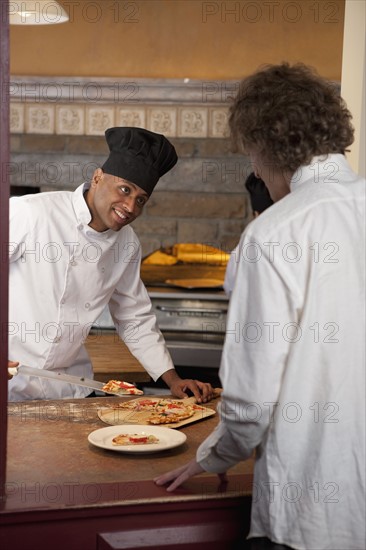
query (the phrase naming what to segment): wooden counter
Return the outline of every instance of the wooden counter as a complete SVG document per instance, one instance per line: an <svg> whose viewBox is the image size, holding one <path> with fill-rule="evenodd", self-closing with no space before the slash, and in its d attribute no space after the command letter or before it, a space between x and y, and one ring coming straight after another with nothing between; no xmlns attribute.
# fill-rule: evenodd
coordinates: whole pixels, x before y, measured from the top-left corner
<svg viewBox="0 0 366 550"><path fill-rule="evenodd" d="M99 381L106 382L112 379L120 379L132 383L137 383L150 382L151 379L149 375L139 362L130 352L126 345L115 331L107 332L100 332L90 333L84 345L88 352L93 366L94 378Z"/></svg>
<svg viewBox="0 0 366 550"><path fill-rule="evenodd" d="M87 436L92 431L106 426L97 416L97 409L120 398L104 398L56 401L34 401L9 404L7 488L8 497L1 510L0 517L2 547L16 550L60 548L69 550L121 548L138 546L118 546L121 534L128 535L144 527L159 548L159 534L170 526L174 526L171 536L178 537L177 548L187 548L178 542L185 540L188 527L193 535L189 548L195 548L194 543L205 549L204 542L210 543L210 548L230 548L227 543L235 540L248 529L253 462L248 461L233 468L229 474L229 484L220 486L217 476L203 474L192 479L173 494L167 493L163 487L157 487L152 480L155 476L181 465L193 458L200 443L212 431L218 420L217 415L182 428L188 439L181 447L153 454L133 455L100 449L88 443ZM155 531L160 526L163 531Z"/></svg>

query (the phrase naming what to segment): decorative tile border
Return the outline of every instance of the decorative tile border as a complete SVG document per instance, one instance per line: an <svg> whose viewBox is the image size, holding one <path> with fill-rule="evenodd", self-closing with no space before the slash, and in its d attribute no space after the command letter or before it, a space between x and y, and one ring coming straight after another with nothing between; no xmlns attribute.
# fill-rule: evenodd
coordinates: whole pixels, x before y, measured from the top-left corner
<svg viewBox="0 0 366 550"><path fill-rule="evenodd" d="M85 130L85 111L83 106L75 105L56 105L56 129L55 127L56 134L75 135L83 135Z"/></svg>
<svg viewBox="0 0 366 550"><path fill-rule="evenodd" d="M116 126L141 127L146 127L146 114L144 108L134 107L116 107Z"/></svg>
<svg viewBox="0 0 366 550"><path fill-rule="evenodd" d="M168 137L177 137L177 109L173 107L167 107L161 106L147 109L147 129L157 133L163 134Z"/></svg>
<svg viewBox="0 0 366 550"><path fill-rule="evenodd" d="M36 104L25 105L26 114L25 112L25 127L27 133L36 134L54 134L54 127L55 117L54 106L49 104L42 104L38 103Z"/></svg>
<svg viewBox="0 0 366 550"><path fill-rule="evenodd" d="M113 106L98 106L92 107L86 106L86 135L104 135L105 129L115 126L114 117L114 110L115 110Z"/></svg>
<svg viewBox="0 0 366 550"><path fill-rule="evenodd" d="M218 138L227 137L228 133L227 125L229 101L228 91L236 89L238 82L176 80L152 79L136 79L132 82L120 79L93 79L30 77L13 77L9 88L10 106L10 129L12 133L24 133L97 136L104 134L105 129L114 125L143 127L170 137L195 138Z"/></svg>
<svg viewBox="0 0 366 550"><path fill-rule="evenodd" d="M179 137L203 138L208 136L208 109L204 107L199 107L186 107L179 109Z"/></svg>
<svg viewBox="0 0 366 550"><path fill-rule="evenodd" d="M99 136L104 134L105 129L115 126L126 126L143 127L155 132L164 134L168 137L197 138L222 138L228 136L228 110L224 108L212 108L192 105L183 108L168 106L162 106L116 107L112 105L84 106L76 104L58 105L47 103L28 104L10 103L10 133L77 135Z"/></svg>
<svg viewBox="0 0 366 550"><path fill-rule="evenodd" d="M12 103L10 106L10 128L13 133L23 133L24 131L25 125L24 108L23 104Z"/></svg>
<svg viewBox="0 0 366 550"><path fill-rule="evenodd" d="M228 128L228 109L218 108L214 108L210 110L210 120L209 131L210 137L217 138L224 137L228 137L229 133Z"/></svg>

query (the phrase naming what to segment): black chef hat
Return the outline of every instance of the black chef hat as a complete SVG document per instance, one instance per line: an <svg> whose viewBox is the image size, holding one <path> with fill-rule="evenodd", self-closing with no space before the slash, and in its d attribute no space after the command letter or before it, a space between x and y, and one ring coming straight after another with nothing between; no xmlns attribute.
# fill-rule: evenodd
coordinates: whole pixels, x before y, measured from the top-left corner
<svg viewBox="0 0 366 550"><path fill-rule="evenodd" d="M254 173L251 173L245 182L245 186L249 193L250 197L251 205L253 212L261 213L274 203L271 198L268 190L263 180L256 177Z"/></svg>
<svg viewBox="0 0 366 550"><path fill-rule="evenodd" d="M105 134L106 140L110 150L110 154L107 160L101 168L104 172L127 180L139 186L150 195L158 181L160 177L170 170L177 163L177 154L172 144L162 135L144 129L133 127L114 127L106 130Z"/></svg>

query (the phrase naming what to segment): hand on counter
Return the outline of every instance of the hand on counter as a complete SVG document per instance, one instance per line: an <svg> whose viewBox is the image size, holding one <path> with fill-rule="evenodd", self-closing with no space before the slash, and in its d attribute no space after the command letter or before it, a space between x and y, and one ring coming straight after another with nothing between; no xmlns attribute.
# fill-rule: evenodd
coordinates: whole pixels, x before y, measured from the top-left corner
<svg viewBox="0 0 366 550"><path fill-rule="evenodd" d="M173 491L190 478L205 471L198 463L196 459L192 459L192 460L181 467L154 478L155 483L160 486L165 484L170 483L166 489L169 493ZM226 473L219 473L218 476L221 483L227 483L227 478Z"/></svg>
<svg viewBox="0 0 366 550"><path fill-rule="evenodd" d="M8 369L10 368L14 368L18 366L19 364L19 362L15 362L11 361L8 360ZM12 376L9 372L8 370L8 379L11 379L12 377Z"/></svg>
<svg viewBox="0 0 366 550"><path fill-rule="evenodd" d="M161 377L170 389L173 396L180 398L184 398L188 397L187 390L192 392L198 403L204 403L211 400L215 395L214 390L210 384L191 379L181 379L175 370L172 369L165 372Z"/></svg>

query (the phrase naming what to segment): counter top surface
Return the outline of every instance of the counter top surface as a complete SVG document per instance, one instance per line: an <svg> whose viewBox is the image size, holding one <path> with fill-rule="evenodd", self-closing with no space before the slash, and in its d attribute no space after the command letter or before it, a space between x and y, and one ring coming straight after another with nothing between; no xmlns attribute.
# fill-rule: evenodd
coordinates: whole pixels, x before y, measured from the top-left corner
<svg viewBox="0 0 366 550"><path fill-rule="evenodd" d="M87 439L89 434L96 429L107 427L97 416L98 408L105 407L121 398L109 397L51 401L35 401L10 403L8 413L8 451L7 482L10 493L19 491L23 486L30 496L29 501L37 500L37 490L40 494L40 500L50 499L52 495L68 487L68 495L72 488L84 486L94 487L112 484L125 484L123 488L130 487L132 499L136 497L136 488L140 482L151 489L154 487L152 498L166 499L168 495L164 489L156 486L152 481L154 477L184 464L193 458L199 445L218 423L218 414L180 428L187 436L186 442L180 447L151 454L129 454L101 449L90 444ZM217 485L217 477L205 473L189 482L186 489L177 496L185 496L202 491L202 481L210 476L211 484ZM230 470L230 477L244 476L248 493L254 461L250 460L238 465ZM243 488L233 487L229 490L236 494L241 492ZM211 408L216 408L217 400L206 405ZM201 484L198 490L197 478L201 478ZM137 492L143 499L143 492Z"/></svg>

